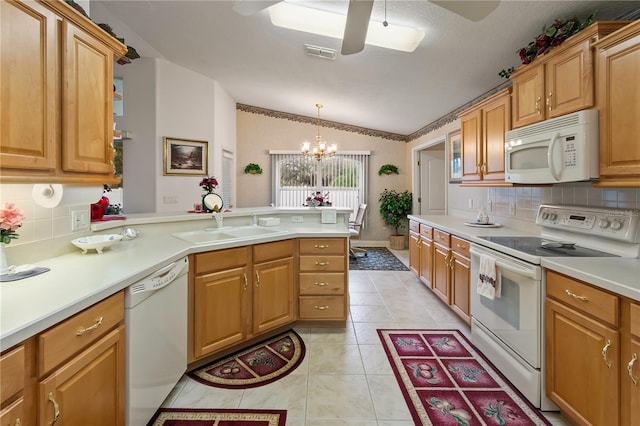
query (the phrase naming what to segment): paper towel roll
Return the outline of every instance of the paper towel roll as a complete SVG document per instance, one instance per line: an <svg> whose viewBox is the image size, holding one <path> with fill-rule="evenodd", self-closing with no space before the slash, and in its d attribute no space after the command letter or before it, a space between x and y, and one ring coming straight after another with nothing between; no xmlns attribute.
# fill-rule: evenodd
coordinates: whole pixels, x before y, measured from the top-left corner
<svg viewBox="0 0 640 426"><path fill-rule="evenodd" d="M62 205L71 205L96 203L102 197L103 191L103 186L71 186L64 188L62 184L34 184L32 191L32 197L35 203L46 208L53 208Z"/></svg>

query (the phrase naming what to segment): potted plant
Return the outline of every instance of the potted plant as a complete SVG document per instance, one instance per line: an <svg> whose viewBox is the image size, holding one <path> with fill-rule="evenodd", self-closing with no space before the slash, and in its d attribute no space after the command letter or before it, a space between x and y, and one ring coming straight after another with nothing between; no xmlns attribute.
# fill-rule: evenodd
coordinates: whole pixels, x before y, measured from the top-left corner
<svg viewBox="0 0 640 426"><path fill-rule="evenodd" d="M383 174L389 175L392 174L399 174L398 168L394 165L390 164L386 164L381 166L378 172L379 177Z"/></svg>
<svg viewBox="0 0 640 426"><path fill-rule="evenodd" d="M255 163L249 163L244 169L244 173L247 174L262 174L263 171L259 165Z"/></svg>
<svg viewBox="0 0 640 426"><path fill-rule="evenodd" d="M379 200L380 204L379 209L381 215L385 223L389 226L395 229L395 233L390 236L390 248L399 250L404 249L405 243L405 237L400 233L400 229L405 226L407 219L407 215L411 213L412 209L412 195L409 191L399 192L395 190L385 189L381 194Z"/></svg>

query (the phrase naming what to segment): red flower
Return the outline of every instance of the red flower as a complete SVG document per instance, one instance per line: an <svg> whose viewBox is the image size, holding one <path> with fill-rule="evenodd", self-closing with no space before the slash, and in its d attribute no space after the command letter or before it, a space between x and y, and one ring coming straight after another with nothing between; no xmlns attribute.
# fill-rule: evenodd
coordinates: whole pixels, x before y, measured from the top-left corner
<svg viewBox="0 0 640 426"><path fill-rule="evenodd" d="M211 192L219 186L218 182L216 178L214 177L207 177L202 179L199 185L204 190L208 192Z"/></svg>

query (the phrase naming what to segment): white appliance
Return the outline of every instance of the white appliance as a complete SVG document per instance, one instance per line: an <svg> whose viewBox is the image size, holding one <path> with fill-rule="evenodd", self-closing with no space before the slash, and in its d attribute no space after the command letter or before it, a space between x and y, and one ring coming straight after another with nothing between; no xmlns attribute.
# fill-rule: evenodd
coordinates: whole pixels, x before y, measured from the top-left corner
<svg viewBox="0 0 640 426"><path fill-rule="evenodd" d="M543 184L592 180L599 178L598 110L592 109L569 114L505 132L505 181L514 183Z"/></svg>
<svg viewBox="0 0 640 426"><path fill-rule="evenodd" d="M125 294L126 358L126 426L145 426L187 369L187 283L188 259L186 257L162 268L139 282L128 287Z"/></svg>
<svg viewBox="0 0 640 426"><path fill-rule="evenodd" d="M511 237L507 236L481 237L483 242L471 246L471 280L470 299L472 322L471 327L472 341L534 406L543 410L555 410L559 409L545 396L544 328L544 305L546 286L544 270L540 265L542 257L605 257L618 256L636 258L640 256L640 211L634 210L592 208L577 206L562 206L540 205L535 223L542 226L542 237ZM483 254L495 260L497 274L501 281L501 296L492 300L477 294L480 259Z"/></svg>

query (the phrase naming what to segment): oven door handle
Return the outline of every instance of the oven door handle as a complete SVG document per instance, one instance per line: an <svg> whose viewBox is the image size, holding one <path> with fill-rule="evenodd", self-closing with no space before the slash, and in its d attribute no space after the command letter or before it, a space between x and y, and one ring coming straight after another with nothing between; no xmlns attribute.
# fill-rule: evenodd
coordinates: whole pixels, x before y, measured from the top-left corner
<svg viewBox="0 0 640 426"><path fill-rule="evenodd" d="M509 271L529 278L536 279L536 274L535 269L531 268L522 268L515 266L511 263L504 262L496 258L496 266L504 270ZM479 256L484 253L482 253L472 247L471 246L470 253Z"/></svg>

